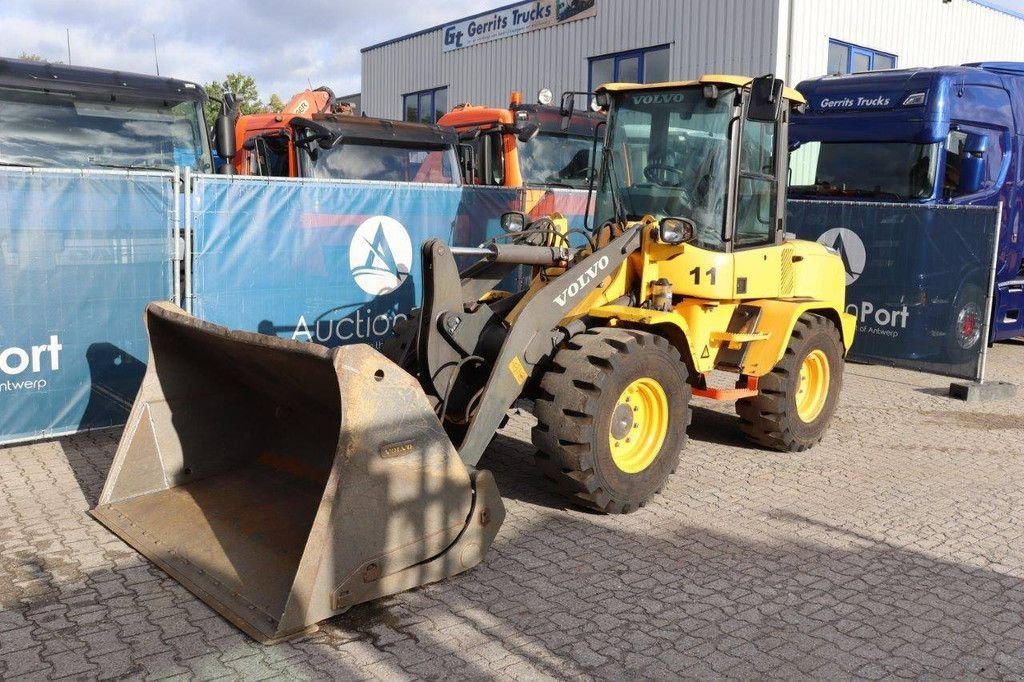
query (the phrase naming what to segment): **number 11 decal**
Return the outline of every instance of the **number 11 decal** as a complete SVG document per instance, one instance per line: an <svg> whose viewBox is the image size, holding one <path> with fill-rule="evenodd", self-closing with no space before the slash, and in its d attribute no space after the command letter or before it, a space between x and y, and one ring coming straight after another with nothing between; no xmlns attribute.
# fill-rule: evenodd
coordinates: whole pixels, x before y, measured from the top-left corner
<svg viewBox="0 0 1024 682"><path fill-rule="evenodd" d="M714 286L716 282L716 267L711 267L705 273L708 278L710 286ZM701 274L699 266L688 272L693 276L695 285L700 285L701 278Z"/></svg>

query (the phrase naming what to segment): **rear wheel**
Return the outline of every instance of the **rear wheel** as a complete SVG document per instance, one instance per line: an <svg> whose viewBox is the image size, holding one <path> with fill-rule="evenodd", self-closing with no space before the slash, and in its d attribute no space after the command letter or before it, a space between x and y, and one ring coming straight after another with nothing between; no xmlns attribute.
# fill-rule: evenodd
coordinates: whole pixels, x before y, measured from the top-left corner
<svg viewBox="0 0 1024 682"><path fill-rule="evenodd" d="M984 341L982 334L985 328L985 296L981 289L973 285L967 285L959 292L954 301L948 345L948 357L955 362L965 362L976 356L979 352L979 345Z"/></svg>
<svg viewBox="0 0 1024 682"><path fill-rule="evenodd" d="M607 513L627 513L641 507L660 489L677 466L690 419L688 374L677 350L666 339L646 332L625 329L597 328L575 336L554 357L551 369L542 377L535 412L538 422L531 435L538 450L537 463L562 493L578 504Z"/></svg>
<svg viewBox="0 0 1024 682"><path fill-rule="evenodd" d="M832 419L841 388L844 363L842 342L838 330L829 320L818 315L805 314L798 320L782 359L770 373L759 380L759 396L738 400L736 408L741 418L741 429L753 441L761 445L784 451L803 451L820 442Z"/></svg>

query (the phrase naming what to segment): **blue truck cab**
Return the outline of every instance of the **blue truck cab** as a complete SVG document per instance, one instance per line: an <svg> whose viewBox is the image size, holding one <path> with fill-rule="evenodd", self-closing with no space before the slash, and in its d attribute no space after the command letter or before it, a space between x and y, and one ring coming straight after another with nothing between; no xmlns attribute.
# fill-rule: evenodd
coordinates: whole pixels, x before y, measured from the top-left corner
<svg viewBox="0 0 1024 682"><path fill-rule="evenodd" d="M982 206L1002 205L990 342L1024 335L1024 217L1024 63L986 62L955 66L880 71L809 79L796 86L809 102L806 111L794 117L790 133L792 153L789 198ZM965 292L967 273L954 271L950 254L959 248L954 239L942 245L921 240L916 253L920 272L931 272L932 281L920 280L921 298L945 301L943 308L951 317L955 335L973 332L981 320L975 319L980 291ZM980 262L988 262L986 254L978 254Z"/></svg>

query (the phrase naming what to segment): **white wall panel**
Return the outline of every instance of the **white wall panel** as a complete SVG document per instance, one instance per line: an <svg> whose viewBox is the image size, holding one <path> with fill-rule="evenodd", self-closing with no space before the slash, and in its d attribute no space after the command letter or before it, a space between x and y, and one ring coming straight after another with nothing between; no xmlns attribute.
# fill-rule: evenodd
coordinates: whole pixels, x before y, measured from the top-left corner
<svg viewBox="0 0 1024 682"><path fill-rule="evenodd" d="M756 75L772 71L785 77L790 84L825 73L829 37L898 55L898 67L931 66L985 60L1024 61L1024 20L965 0L753 0L598 0L598 16L446 53L442 52L442 30L438 29L362 53L362 104L368 115L401 118L401 94L447 85L449 106L465 101L496 106L506 104L511 90L521 90L528 102L542 86L556 92L587 89L588 57L663 44L670 44L670 77L680 80L715 71Z"/></svg>
<svg viewBox="0 0 1024 682"><path fill-rule="evenodd" d="M804 79L826 74L828 41L831 38L898 55L897 68L903 68L957 64L972 61L1024 61L1024 20L967 0L953 0L947 3L940 0L781 0L779 42L780 72L785 73L785 54L790 53L789 81L794 84ZM788 14L792 6L792 40L787 42L787 23L784 19Z"/></svg>

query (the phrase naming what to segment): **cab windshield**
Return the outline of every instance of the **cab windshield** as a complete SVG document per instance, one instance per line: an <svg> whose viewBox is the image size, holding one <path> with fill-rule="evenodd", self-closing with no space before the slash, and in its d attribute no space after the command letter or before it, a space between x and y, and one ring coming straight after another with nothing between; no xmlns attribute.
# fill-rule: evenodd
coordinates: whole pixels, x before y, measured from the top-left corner
<svg viewBox="0 0 1024 682"><path fill-rule="evenodd" d="M848 196L869 199L892 200L906 200L930 198L933 194L940 149L940 144L920 144L908 142L823 142L814 141L801 144L791 155L789 195L795 198L806 196Z"/></svg>
<svg viewBox="0 0 1024 682"><path fill-rule="evenodd" d="M179 102L163 101L112 102L107 99L92 99L77 95L0 88L0 165L19 165L35 167L90 168L123 168L157 170L171 170L175 165L206 173L212 170L211 156L200 102L188 100Z"/></svg>
<svg viewBox="0 0 1024 682"><path fill-rule="evenodd" d="M448 184L458 184L459 167L454 148L448 147L431 148L385 145L371 141L364 142L353 140L339 143L328 149L321 149L315 145L305 154L309 167L308 177L326 179L343 179L400 182L418 182Z"/></svg>
<svg viewBox="0 0 1024 682"><path fill-rule="evenodd" d="M636 220L648 215L656 217L684 217L693 220L697 228L696 243L706 248L720 248L723 242L729 150L728 134L736 89L720 88L717 99L705 99L702 88L688 87L674 89L638 91L614 95L617 99L609 123L608 150L596 201L596 225L619 218Z"/></svg>
<svg viewBox="0 0 1024 682"><path fill-rule="evenodd" d="M591 166L591 155L594 147L592 138L573 135L565 135L542 131L533 139L526 142L518 142L520 169L524 184L530 186L548 186L586 189L589 185L589 173Z"/></svg>

